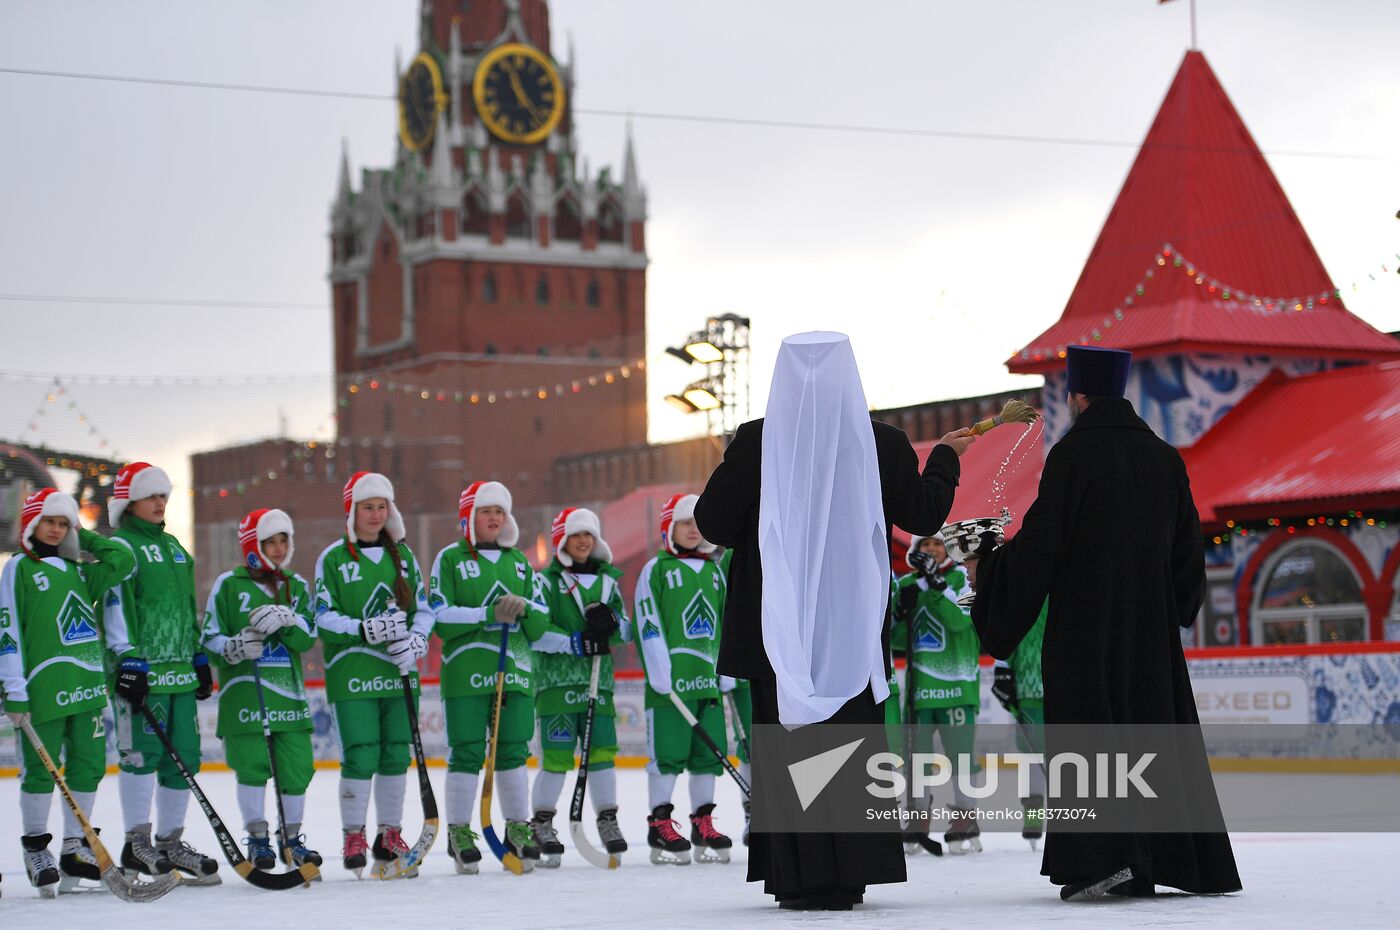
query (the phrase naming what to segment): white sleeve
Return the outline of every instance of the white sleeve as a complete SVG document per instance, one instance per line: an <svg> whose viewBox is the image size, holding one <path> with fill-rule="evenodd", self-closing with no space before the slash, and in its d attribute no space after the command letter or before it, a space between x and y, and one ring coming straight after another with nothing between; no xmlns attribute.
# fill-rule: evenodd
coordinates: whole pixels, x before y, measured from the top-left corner
<svg viewBox="0 0 1400 930"><path fill-rule="evenodd" d="M344 635L360 635L360 620L336 611L329 590L325 573L325 560L332 547L328 547L318 558L315 573L315 606L314 610L317 626Z"/></svg>
<svg viewBox="0 0 1400 930"><path fill-rule="evenodd" d="M426 589L425 579L414 554L409 549L408 558L408 563L418 580L415 589L415 602L414 609L410 612L411 624L411 631L427 637L431 636L432 631L435 621L434 613L429 605Z"/></svg>
<svg viewBox="0 0 1400 930"><path fill-rule="evenodd" d="M557 630L551 630L544 633L530 645L533 650L541 653L572 654L572 641L569 635Z"/></svg>
<svg viewBox="0 0 1400 930"><path fill-rule="evenodd" d="M645 671L648 683L654 691L662 695L671 693L671 664L669 647L665 639L657 605L652 591L651 580L655 564L654 559L646 564L639 578L635 596L635 615L640 631L640 640L645 662Z"/></svg>
<svg viewBox="0 0 1400 930"><path fill-rule="evenodd" d="M4 694L7 701L28 702L27 681L23 656L23 636L20 628L17 603L14 589L19 561L24 556L16 555L9 560L0 574L0 689Z"/></svg>
<svg viewBox="0 0 1400 930"><path fill-rule="evenodd" d="M218 596L226 576L222 576L212 587L207 601L202 637L202 645L204 649L216 655L222 654L223 648L229 637L222 632L220 620L218 613Z"/></svg>
<svg viewBox="0 0 1400 930"><path fill-rule="evenodd" d="M445 589L441 572L443 556L448 549L444 549L436 555L432 570L432 587L437 593L437 600L442 603L431 607L436 623L452 625L479 625L487 622L489 618L489 610L487 606L475 607L468 607L449 604L442 593Z"/></svg>
<svg viewBox="0 0 1400 930"><path fill-rule="evenodd" d="M137 570L137 561L128 577L117 582L107 591L104 599L103 614L104 636L108 650L118 659L136 650L131 643L127 620L127 610L125 588L125 582L133 577ZM132 548L127 541L118 537L111 537L115 541Z"/></svg>

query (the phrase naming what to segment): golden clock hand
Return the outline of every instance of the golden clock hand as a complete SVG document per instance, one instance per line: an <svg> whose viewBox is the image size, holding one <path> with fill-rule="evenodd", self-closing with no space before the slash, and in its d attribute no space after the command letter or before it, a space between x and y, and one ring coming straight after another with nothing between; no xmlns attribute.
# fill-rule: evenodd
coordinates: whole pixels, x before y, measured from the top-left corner
<svg viewBox="0 0 1400 930"><path fill-rule="evenodd" d="M512 66L504 66L511 82L512 88L520 104L531 113L535 119L542 122L543 118L524 90L521 80L517 71Z"/></svg>

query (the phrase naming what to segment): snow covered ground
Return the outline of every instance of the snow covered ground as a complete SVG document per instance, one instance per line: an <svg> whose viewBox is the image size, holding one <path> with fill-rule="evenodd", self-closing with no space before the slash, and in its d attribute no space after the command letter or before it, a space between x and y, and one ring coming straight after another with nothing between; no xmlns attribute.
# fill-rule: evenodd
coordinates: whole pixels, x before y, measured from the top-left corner
<svg viewBox="0 0 1400 930"><path fill-rule="evenodd" d="M1102 927L1106 922L1143 927L1296 927L1363 928L1400 926L1400 901L1393 892L1400 869L1400 834L1240 834L1234 840L1245 892L1216 900L1169 894L1150 901L1111 900L1095 905L1066 905L1039 872L1040 856L1015 834L986 834L982 855L936 859L923 854L910 859L908 884L872 887L866 904L845 915L780 912L759 888L744 882L746 850L736 844L743 823L737 788L725 778L720 784L717 824L736 838L734 861L728 865L652 866L645 852L645 772L629 768L620 772L621 820L632 848L617 872L601 872L568 853L560 870L515 877L486 860L479 876L455 876L440 836L420 879L387 883L357 882L338 865L340 838L334 771L319 771L311 787L306 830L310 843L327 857L324 882L308 890L261 892L237 878L221 859L222 887L180 889L152 905L126 905L98 892L42 901L24 879L20 853L16 779L0 780L0 870L4 875L0 927L27 930L81 926L112 926L115 921L139 920L143 930L185 930L194 925L251 925L273 920L284 927L351 928L577 927L780 927L846 923L907 928ZM100 791L95 815L114 855L120 852L121 821L113 778ZM232 774L209 772L199 778L221 816L237 820ZM220 858L211 829L192 802L187 836L200 850ZM416 795L409 796L405 827L411 843L420 825ZM683 779L676 798L678 808L689 809ZM441 799L443 769L433 769L433 781ZM58 799L50 825L58 832Z"/></svg>

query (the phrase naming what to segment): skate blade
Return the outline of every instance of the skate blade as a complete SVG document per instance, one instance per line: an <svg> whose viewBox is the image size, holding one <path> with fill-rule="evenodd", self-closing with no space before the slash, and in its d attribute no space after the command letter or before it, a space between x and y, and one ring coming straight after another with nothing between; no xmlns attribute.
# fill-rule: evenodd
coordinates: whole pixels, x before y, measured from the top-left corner
<svg viewBox="0 0 1400 930"><path fill-rule="evenodd" d="M653 848L650 852L650 860L653 864L662 865L675 865L682 866L691 864L691 852L685 851L675 853Z"/></svg>
<svg viewBox="0 0 1400 930"><path fill-rule="evenodd" d="M93 880L78 876L62 874L58 886L58 894L62 895L71 894L80 894L96 892L110 892L107 886L99 879Z"/></svg>
<svg viewBox="0 0 1400 930"><path fill-rule="evenodd" d="M181 876L180 885L196 887L209 887L221 885L223 880L217 871L207 875L192 872L182 869L175 869Z"/></svg>
<svg viewBox="0 0 1400 930"><path fill-rule="evenodd" d="M479 862L463 863L454 858L454 866L456 874L469 875L476 875L479 871Z"/></svg>
<svg viewBox="0 0 1400 930"><path fill-rule="evenodd" d="M951 841L945 840L948 854L956 856L982 852L982 847L979 839L966 839L964 840L955 840Z"/></svg>
<svg viewBox="0 0 1400 930"><path fill-rule="evenodd" d="M538 862L538 867L546 869L552 869L559 868L561 864L561 854L544 854Z"/></svg>
<svg viewBox="0 0 1400 930"><path fill-rule="evenodd" d="M530 859L521 857L519 861L521 865L521 872L518 874L527 874L533 872L539 860ZM513 871L510 866L502 862L503 868L509 871Z"/></svg>
<svg viewBox="0 0 1400 930"><path fill-rule="evenodd" d="M48 899L56 898L59 882L53 882L45 885L36 886L41 898Z"/></svg>
<svg viewBox="0 0 1400 930"><path fill-rule="evenodd" d="M405 867L401 859L396 858L392 860L376 860L371 870L371 877L380 880L392 880L414 878L418 877L418 866Z"/></svg>
<svg viewBox="0 0 1400 930"><path fill-rule="evenodd" d="M1027 838L1032 851L1038 851L1039 838Z"/></svg>
<svg viewBox="0 0 1400 930"><path fill-rule="evenodd" d="M729 849L716 849L705 847L700 847L695 855L695 861L704 864L711 863L728 864L730 861L730 853Z"/></svg>

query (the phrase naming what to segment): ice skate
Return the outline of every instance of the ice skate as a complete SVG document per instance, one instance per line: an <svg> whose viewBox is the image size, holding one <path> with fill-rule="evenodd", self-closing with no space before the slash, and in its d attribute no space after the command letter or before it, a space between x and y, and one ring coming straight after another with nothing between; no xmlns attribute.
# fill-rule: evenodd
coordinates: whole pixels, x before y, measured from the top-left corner
<svg viewBox="0 0 1400 930"><path fill-rule="evenodd" d="M374 863L370 871L373 878L384 880L418 877L418 866L405 867L403 861L410 848L402 837L401 827L382 825L371 847Z"/></svg>
<svg viewBox="0 0 1400 930"><path fill-rule="evenodd" d="M151 844L151 824L143 824L126 834L126 841L121 854L121 866L129 879L135 879L142 875L162 875L171 872L174 867L165 854Z"/></svg>
<svg viewBox="0 0 1400 930"><path fill-rule="evenodd" d="M559 839L558 834L553 825L553 820L556 812L552 810L540 810L535 812L530 824L533 835L534 844L540 851L539 867L544 868L558 868L565 848Z"/></svg>
<svg viewBox="0 0 1400 930"><path fill-rule="evenodd" d="M955 813L944 839L948 853L952 855L961 855L973 852L981 852L980 829L975 818L971 814L971 810L954 806L951 810Z"/></svg>
<svg viewBox="0 0 1400 930"><path fill-rule="evenodd" d="M671 818L675 806L671 803L656 806L648 820L648 834L647 841L650 848L650 860L654 864L688 865L691 861L691 844L676 829L676 822Z"/></svg>
<svg viewBox="0 0 1400 930"><path fill-rule="evenodd" d="M535 843L530 822L508 820L506 824L505 843L506 849L520 860L524 873L532 872L541 859L541 851Z"/></svg>
<svg viewBox="0 0 1400 930"><path fill-rule="evenodd" d="M107 890L106 885L102 883L100 871L86 839L75 837L64 838L59 859L60 880L58 894L64 894Z"/></svg>
<svg viewBox="0 0 1400 930"><path fill-rule="evenodd" d="M480 837L466 824L448 825L448 854L453 860L455 871L459 874L478 875L481 853L475 842Z"/></svg>
<svg viewBox="0 0 1400 930"><path fill-rule="evenodd" d="M619 855L627 851L629 847L622 833L617 821L617 807L609 807L599 812L596 820L598 832L607 852L611 855Z"/></svg>
<svg viewBox="0 0 1400 930"><path fill-rule="evenodd" d="M52 838L51 834L24 835L21 839L25 869L30 882L44 898L54 898L61 878L57 863L47 847Z"/></svg>
<svg viewBox="0 0 1400 930"><path fill-rule="evenodd" d="M155 848L165 856L174 868L183 873L185 884L207 886L219 885L223 882L217 871L218 866L215 860L198 852L182 839L184 827L180 827L163 836L156 836Z"/></svg>
<svg viewBox="0 0 1400 930"><path fill-rule="evenodd" d="M301 824L288 824L287 829L290 836L290 841L284 838L280 830L277 832L278 848L281 859L289 865L295 868L299 868L303 865L309 863L318 867L322 865L323 859L319 852L309 849L305 844L305 838L300 832ZM321 880L318 874L317 881Z"/></svg>
<svg viewBox="0 0 1400 930"><path fill-rule="evenodd" d="M696 861L703 863L713 862L726 863L730 861L731 838L717 830L713 823L713 812L716 804L708 803L699 807L690 817L692 826L691 837L691 844L697 851L695 855Z"/></svg>
<svg viewBox="0 0 1400 930"><path fill-rule="evenodd" d="M368 846L367 838L364 830L361 828L356 830L343 829L344 838L342 855L344 868L355 873L357 879L362 878L362 874L367 862Z"/></svg>
<svg viewBox="0 0 1400 930"><path fill-rule="evenodd" d="M254 867L268 872L277 866L277 858L271 844L271 840L268 833L268 825L266 821L259 821L248 824L249 833L243 842L247 848L247 857Z"/></svg>

